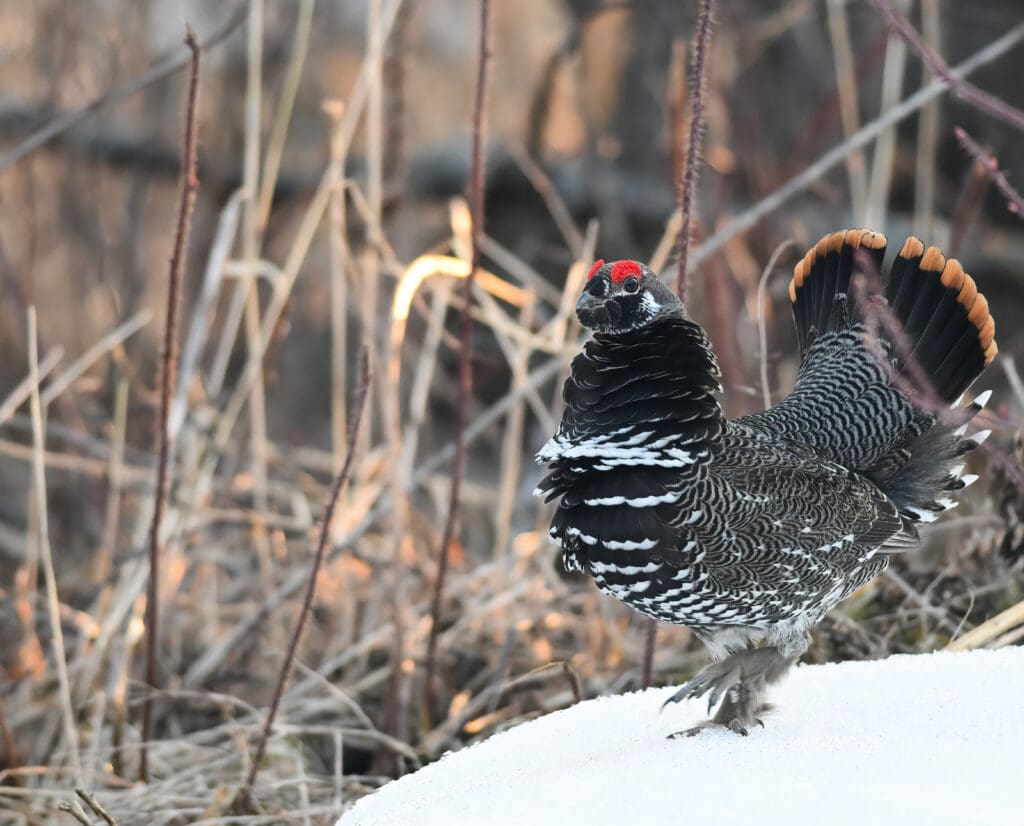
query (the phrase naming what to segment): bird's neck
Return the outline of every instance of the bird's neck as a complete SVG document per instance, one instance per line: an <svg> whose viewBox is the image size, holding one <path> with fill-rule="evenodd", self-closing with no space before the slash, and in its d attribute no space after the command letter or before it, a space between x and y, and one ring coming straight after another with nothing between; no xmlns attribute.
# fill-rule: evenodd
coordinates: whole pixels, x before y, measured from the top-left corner
<svg viewBox="0 0 1024 826"><path fill-rule="evenodd" d="M706 334L701 326L686 317L678 316L659 320L641 329L622 334L598 334L585 345L583 353L574 361L571 376L565 387L567 410L581 428L597 433L644 422L656 425L658 431L674 428L693 432L695 442L718 442L724 421L716 396L720 389L720 371Z"/></svg>

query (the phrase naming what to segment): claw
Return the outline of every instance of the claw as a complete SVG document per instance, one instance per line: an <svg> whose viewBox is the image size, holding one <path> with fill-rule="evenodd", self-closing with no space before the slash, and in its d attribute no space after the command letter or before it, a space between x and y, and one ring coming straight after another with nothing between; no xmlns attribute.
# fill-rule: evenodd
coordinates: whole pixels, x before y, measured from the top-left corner
<svg viewBox="0 0 1024 826"><path fill-rule="evenodd" d="M674 740L693 737L707 729L720 727L720 724L710 721L706 721L691 728L674 732L668 735L666 739Z"/></svg>
<svg viewBox="0 0 1024 826"><path fill-rule="evenodd" d="M668 705L677 703L688 698L687 690L690 683L685 684L679 689L663 703L660 709L662 712Z"/></svg>
<svg viewBox="0 0 1024 826"><path fill-rule="evenodd" d="M708 713L709 715L714 707L715 707L725 691L727 687L723 681L718 681L711 692L708 701Z"/></svg>
<svg viewBox="0 0 1024 826"><path fill-rule="evenodd" d="M677 691L662 704L661 709L662 711L670 704L678 703L686 699L691 699L699 697L705 693L708 687L700 680L698 676L681 686Z"/></svg>

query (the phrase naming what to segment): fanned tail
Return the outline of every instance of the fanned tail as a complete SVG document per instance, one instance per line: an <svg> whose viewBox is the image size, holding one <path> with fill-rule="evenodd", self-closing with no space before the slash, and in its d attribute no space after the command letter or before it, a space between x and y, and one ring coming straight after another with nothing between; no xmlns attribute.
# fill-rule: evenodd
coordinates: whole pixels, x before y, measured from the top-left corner
<svg viewBox="0 0 1024 826"><path fill-rule="evenodd" d="M862 229L833 233L822 238L795 267L789 290L802 354L805 356L819 334L851 329L855 323L863 320L859 307L849 300L852 276L859 267L857 252L862 249L876 273L880 271L886 248L885 235Z"/></svg>
<svg viewBox="0 0 1024 826"><path fill-rule="evenodd" d="M955 259L946 259L936 247L925 248L920 239L909 237L894 262L885 293L893 315L900 322L909 352L906 361L913 362L929 380L932 392L949 404L969 387L999 351L994 339L995 325L986 299L978 290L974 281ZM894 350L899 355L901 348Z"/></svg>
<svg viewBox="0 0 1024 826"><path fill-rule="evenodd" d="M795 267L789 291L803 359L794 394L765 416L849 467L872 478L898 504L905 515L917 521L934 521L937 513L957 504L947 495L972 483L976 477L964 473L963 455L985 440L988 430L966 437L966 424L956 429L937 422L935 404L958 406L960 398L996 355L995 326L987 301L960 263L911 236L901 247L884 286L871 289L881 271L887 242L883 235L863 229L834 233L821 239ZM990 395L987 391L959 411L958 420L966 423L983 408ZM868 288L859 301L854 299L853 278L863 272ZM869 320L867 310L883 296L887 305ZM806 424L795 424L796 413L810 414ZM873 362L864 357L871 350L877 355ZM821 421L822 415L833 417L835 423ZM882 363L876 359L881 344Z"/></svg>

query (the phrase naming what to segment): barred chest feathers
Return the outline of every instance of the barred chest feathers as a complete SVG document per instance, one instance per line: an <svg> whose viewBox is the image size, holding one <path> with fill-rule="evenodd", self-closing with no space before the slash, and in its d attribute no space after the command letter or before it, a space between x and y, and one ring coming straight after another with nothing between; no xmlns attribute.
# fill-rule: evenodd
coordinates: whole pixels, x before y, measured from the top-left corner
<svg viewBox="0 0 1024 826"><path fill-rule="evenodd" d="M551 536L561 543L565 568L590 572L601 590L633 604L651 614L658 596L650 592L654 574L668 561L673 569L666 583L677 597L693 587L702 554L695 540L685 538L705 515L699 499L699 486L724 428L721 409L714 394L720 390L718 367L703 329L679 312L626 334L596 334L574 361L564 389L565 414L557 434L538 452L537 459L551 467L536 493L561 500L551 526Z"/></svg>

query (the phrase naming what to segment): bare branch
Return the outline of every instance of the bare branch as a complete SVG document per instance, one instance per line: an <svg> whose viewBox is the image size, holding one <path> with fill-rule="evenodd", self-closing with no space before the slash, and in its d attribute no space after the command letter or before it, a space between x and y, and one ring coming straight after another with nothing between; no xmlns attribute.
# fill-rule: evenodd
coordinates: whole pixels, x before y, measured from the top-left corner
<svg viewBox="0 0 1024 826"><path fill-rule="evenodd" d="M681 300L685 300L688 255L692 232L691 221L697 186L696 169L704 128L704 115L708 51L712 27L712 17L715 0L701 0L698 8L694 52L693 84L689 138L685 165L679 191L679 206L682 217L682 227L679 239L677 283L677 293Z"/></svg>
<svg viewBox="0 0 1024 826"><path fill-rule="evenodd" d="M954 127L954 134L956 139L967 153L971 155L982 168L1006 200L1008 210L1024 220L1024 198L1009 182L1006 176L1000 169L996 158L983 150L978 143L973 140L962 127Z"/></svg>
<svg viewBox="0 0 1024 826"><path fill-rule="evenodd" d="M186 124L182 153L182 174L180 198L170 267L163 344L160 362L161 385L157 436L159 453L154 508L148 536L150 569L147 592L145 623L146 635L146 682L149 689L143 704L142 717L140 778L145 782L148 774L147 743L151 732L153 691L157 688L158 610L160 547L160 530L168 492L173 440L168 427L177 360L177 332L181 289L191 218L199 182L196 172L196 148L197 140L196 119L201 49L190 28L184 40L191 53L191 68L186 113Z"/></svg>
<svg viewBox="0 0 1024 826"><path fill-rule="evenodd" d="M712 235L706 238L694 252L692 266L697 266L720 249L733 238L746 232L795 196L817 181L831 169L840 163L850 154L867 145L885 130L916 112L949 88L945 80L936 80L862 128L804 168L801 172L757 203L728 222ZM950 77L962 78L1001 57L1024 39L1024 24L1022 22L950 70ZM670 221L666 234L674 236L678 226Z"/></svg>
<svg viewBox="0 0 1024 826"><path fill-rule="evenodd" d="M310 614L318 576L324 560L330 535L330 527L340 494L349 476L356 449L356 442L371 380L367 350L363 349L359 357L360 383L352 413L352 419L348 435L345 461L335 480L326 504L315 555L309 574L304 600L283 662L278 676L278 680L263 730L254 753L247 782L241 791L242 795L253 788L258 773L285 688L292 672L297 649Z"/></svg>
<svg viewBox="0 0 1024 826"><path fill-rule="evenodd" d="M58 135L72 128L108 104L119 102L172 75L191 63L192 57L191 52L174 55L162 61L139 76L116 86L80 108L61 115L34 133L0 158L0 173L41 147ZM246 3L239 2L225 21L197 45L202 50L207 50L225 40L240 24L245 17Z"/></svg>
<svg viewBox="0 0 1024 826"><path fill-rule="evenodd" d="M1024 112L981 89L954 73L941 57L927 45L908 20L896 11L889 0L872 0L890 28L899 35L930 70L948 86L955 95L976 108L1006 123L1019 131L1024 132Z"/></svg>
<svg viewBox="0 0 1024 826"><path fill-rule="evenodd" d="M470 275L465 279L459 329L461 342L458 395L455 413L455 456L452 469L448 513L439 553L438 566L431 606L431 624L427 647L424 697L426 713L430 715L433 704L433 678L441 605L450 549L457 521L460 489L465 467L466 438L465 429L472 386L471 366L473 289L480 262L484 217L484 158L483 153L484 119L490 51L489 34L489 0L480 0L480 33L477 74L473 111L471 162L468 195L472 227Z"/></svg>

